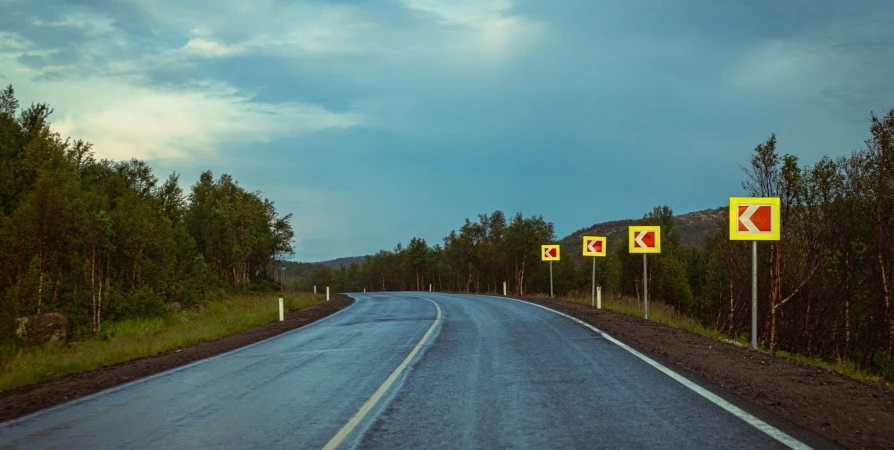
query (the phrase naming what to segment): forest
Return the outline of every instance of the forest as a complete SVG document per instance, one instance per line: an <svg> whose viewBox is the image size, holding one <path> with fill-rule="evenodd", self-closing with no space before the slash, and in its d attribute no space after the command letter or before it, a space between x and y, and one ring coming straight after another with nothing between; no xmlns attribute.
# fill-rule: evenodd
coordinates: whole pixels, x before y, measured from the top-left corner
<svg viewBox="0 0 894 450"><path fill-rule="evenodd" d="M272 202L241 187L231 175L221 174L216 180L211 172L205 171L187 193L179 186L177 172L161 182L146 162L135 159L128 161L95 160L90 143L63 137L51 130L49 119L53 110L43 102L21 109L11 84L0 93L0 289L0 343L17 346L15 331L17 319L37 316L43 313L62 313L69 319L76 338L101 336L104 322L131 318L161 316L173 304L186 307L216 300L229 293L279 288L274 279L278 261L293 255L290 215L279 216Z"/></svg>
<svg viewBox="0 0 894 450"><path fill-rule="evenodd" d="M54 311L68 316L78 337L101 336L103 322L164 315L172 303L187 306L214 301L230 293L279 289L281 265L295 269L289 287L302 290L328 286L335 292L435 289L442 292L501 293L505 281L511 295L528 296L549 293L549 265L540 260L540 244L557 243L553 224L540 215L508 214L498 210L466 220L437 243L415 237L368 257L365 262L335 269L291 261L293 232L289 215L279 215L272 202L240 186L231 175L204 172L187 193L179 184L179 173L159 181L146 161L95 160L90 143L62 137L50 129L51 107L41 103L21 109L11 85L0 93L0 344L16 343L16 320ZM869 132L859 149L805 166L796 155L779 152L775 134L755 147L742 168L742 191L725 194L781 198L782 240L759 243L759 344L766 348L850 363L894 380L894 292L894 108L880 117L870 113ZM649 256L649 298L734 338L750 333L751 297L751 242L728 240L728 216L718 219L714 232L699 245L684 244L675 228L673 209L663 204L644 214L642 223L662 226L662 254ZM636 298L642 295L642 256L628 254L626 237L609 243L609 256L596 259L596 278L604 292ZM581 244L562 248L562 260L553 265L556 296L585 296L589 294L592 260L579 257Z"/></svg>
<svg viewBox="0 0 894 450"><path fill-rule="evenodd" d="M782 240L759 243L758 270L758 342L762 347L851 364L894 380L894 304L894 108L881 117L870 113L869 134L859 149L835 158L827 156L810 165L800 164L798 156L778 151L775 133L755 147L742 168L742 192L730 192L728 196L780 197L781 201ZM330 285L336 292L434 289L441 292L501 293L504 280L511 295L549 294L549 265L540 261L540 244L557 243L553 225L541 216L507 215L499 210L470 219L435 244L418 238L368 257L365 263L333 270L320 266L294 283L297 289ZM649 256L649 299L672 305L678 312L732 337L750 335L751 299L751 242L729 240L728 209L716 225L716 230L699 246L683 244L675 229L674 212L664 204L643 215L643 223L662 226L662 254ZM597 259L596 279L605 292L641 298L642 255L629 254L626 238L609 243L610 255ZM562 260L553 264L556 296L589 296L593 260L572 257L580 253L582 244L562 247Z"/></svg>

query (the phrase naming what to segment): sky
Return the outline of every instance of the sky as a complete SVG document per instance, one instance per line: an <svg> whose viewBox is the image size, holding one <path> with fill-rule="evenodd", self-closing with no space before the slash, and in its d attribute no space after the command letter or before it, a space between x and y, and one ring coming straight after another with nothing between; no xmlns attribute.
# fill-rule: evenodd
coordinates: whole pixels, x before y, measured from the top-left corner
<svg viewBox="0 0 894 450"><path fill-rule="evenodd" d="M881 115L894 107L894 12L890 0L636 0L614 1L574 0L336 0L332 1L238 0L41 0L0 0L0 84L12 84L22 105L40 102L53 106L52 127L62 135L92 142L96 158L148 160L160 180L177 171L186 192L204 170L232 174L248 191L260 190L283 214L292 213L297 261L315 261L372 253L419 236L434 245L468 218L495 211L540 215L552 223L559 238L597 222L641 217L655 206L667 204L678 213L717 207L742 194L742 169L754 148L776 132L779 152L797 155L805 165L852 152L868 137L870 112Z"/></svg>

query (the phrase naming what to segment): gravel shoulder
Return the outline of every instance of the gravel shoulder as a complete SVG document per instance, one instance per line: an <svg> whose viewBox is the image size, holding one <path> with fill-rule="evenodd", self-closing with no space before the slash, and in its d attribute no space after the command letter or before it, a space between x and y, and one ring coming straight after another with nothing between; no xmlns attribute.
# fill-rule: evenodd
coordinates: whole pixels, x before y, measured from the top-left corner
<svg viewBox="0 0 894 450"><path fill-rule="evenodd" d="M608 333L628 345L660 358L675 369L695 375L825 438L848 448L894 448L894 391L850 378L830 370L755 351L749 348L723 342L693 333L637 318L562 300L524 297L513 297L545 306L580 319Z"/></svg>

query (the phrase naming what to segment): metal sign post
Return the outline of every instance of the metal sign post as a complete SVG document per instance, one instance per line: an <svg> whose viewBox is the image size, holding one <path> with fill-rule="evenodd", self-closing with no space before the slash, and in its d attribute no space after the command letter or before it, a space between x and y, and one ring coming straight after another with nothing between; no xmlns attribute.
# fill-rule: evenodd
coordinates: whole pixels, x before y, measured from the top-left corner
<svg viewBox="0 0 894 450"><path fill-rule="evenodd" d="M606 237L598 236L583 236L583 256L593 256L591 295L591 306L595 306L596 300L596 282L595 278L596 274L596 257L606 256Z"/></svg>
<svg viewBox="0 0 894 450"><path fill-rule="evenodd" d="M643 285L643 289L644 309L645 319L648 319L648 280L647 275L648 277L647 270L647 254L643 254L643 266L644 270Z"/></svg>
<svg viewBox="0 0 894 450"><path fill-rule="evenodd" d="M757 241L752 241L753 244L752 249L752 320L751 329L752 327L751 339L752 347L757 349L756 329L757 331Z"/></svg>
<svg viewBox="0 0 894 450"><path fill-rule="evenodd" d="M556 261L560 260L560 245L554 244L549 245L541 245L541 257L542 261L549 261L550 265L550 298L554 298L553 279L553 272L552 261Z"/></svg>
<svg viewBox="0 0 894 450"><path fill-rule="evenodd" d="M753 348L757 349L757 253L757 240L777 241L781 239L781 202L779 197L730 197L730 240L752 240L752 298L751 343Z"/></svg>
<svg viewBox="0 0 894 450"><path fill-rule="evenodd" d="M592 289L591 296L591 306L595 306L596 283L595 279L596 271L596 258L594 255L593 259L592 268L592 282L591 291Z"/></svg>
<svg viewBox="0 0 894 450"><path fill-rule="evenodd" d="M552 261L549 262L550 274L550 298L554 298L553 283L553 268Z"/></svg>
<svg viewBox="0 0 894 450"><path fill-rule="evenodd" d="M628 244L630 253L643 253L643 269L644 271L643 282L644 317L648 320L648 284L647 261L647 254L652 253L660 253L661 249L660 226L629 226L629 240Z"/></svg>

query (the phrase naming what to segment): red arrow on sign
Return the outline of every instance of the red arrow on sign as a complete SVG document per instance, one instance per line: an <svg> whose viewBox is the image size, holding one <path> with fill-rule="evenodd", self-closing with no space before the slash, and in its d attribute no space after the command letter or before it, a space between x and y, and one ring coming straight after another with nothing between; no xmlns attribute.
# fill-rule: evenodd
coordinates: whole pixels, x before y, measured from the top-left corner
<svg viewBox="0 0 894 450"><path fill-rule="evenodd" d="M589 242L588 240L587 248L588 252L593 253L601 253L602 251L602 240L590 240Z"/></svg>
<svg viewBox="0 0 894 450"><path fill-rule="evenodd" d="M655 248L655 231L639 231L634 233L634 248Z"/></svg>
<svg viewBox="0 0 894 450"><path fill-rule="evenodd" d="M771 217L772 209L770 205L743 205L738 207L738 232L765 233L772 232L772 226Z"/></svg>
<svg viewBox="0 0 894 450"><path fill-rule="evenodd" d="M544 249L544 257L551 258L555 258L556 256L556 249L555 247L552 247Z"/></svg>

